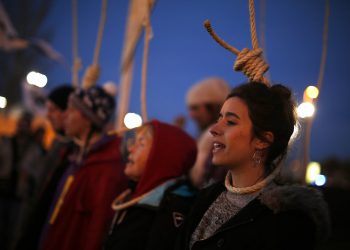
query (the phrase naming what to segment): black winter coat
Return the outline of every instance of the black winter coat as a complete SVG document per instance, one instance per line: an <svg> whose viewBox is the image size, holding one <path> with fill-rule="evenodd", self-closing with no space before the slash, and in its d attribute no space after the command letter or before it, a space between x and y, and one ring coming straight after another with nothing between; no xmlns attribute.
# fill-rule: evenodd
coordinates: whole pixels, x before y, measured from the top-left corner
<svg viewBox="0 0 350 250"><path fill-rule="evenodd" d="M252 201L235 216L219 228L215 234L207 239L194 243L192 250L220 249L249 250L259 249L260 250L304 250L308 250L315 249L317 239L324 238L328 233L329 224L327 207L319 193L315 190L308 188L297 186L280 186L266 191ZM188 250L191 236L206 211L219 195L226 189L222 183L218 183L201 192L188 217L179 239L175 248L178 250Z"/></svg>
<svg viewBox="0 0 350 250"><path fill-rule="evenodd" d="M195 198L196 192L187 181L180 181L167 189L164 194L159 207L140 205L135 205L120 212L126 212L125 216L120 224L116 223L112 227L109 235L105 243L104 248L106 250L151 250L172 249L179 233L180 229L183 225L185 218L188 213ZM191 191L185 195L178 191L184 188ZM120 220L120 216L117 216L116 221Z"/></svg>

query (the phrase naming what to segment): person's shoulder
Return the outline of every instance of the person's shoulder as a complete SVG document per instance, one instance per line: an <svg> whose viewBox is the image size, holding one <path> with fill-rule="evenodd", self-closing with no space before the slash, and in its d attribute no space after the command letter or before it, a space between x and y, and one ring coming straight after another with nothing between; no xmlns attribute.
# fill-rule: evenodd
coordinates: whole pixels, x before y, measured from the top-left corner
<svg viewBox="0 0 350 250"><path fill-rule="evenodd" d="M216 199L220 194L226 190L225 186L222 182L212 183L211 185L204 188L199 191L198 192L195 198L195 200L193 204L193 209L195 209L206 210Z"/></svg>
<svg viewBox="0 0 350 250"><path fill-rule="evenodd" d="M180 177L176 179L176 181L170 186L169 186L165 192L165 194L170 194L175 195L181 197L193 197L197 195L198 191L192 184L189 178L185 177Z"/></svg>
<svg viewBox="0 0 350 250"><path fill-rule="evenodd" d="M292 185L272 185L264 190L259 197L261 203L273 211L275 217L280 225L294 225L297 227L303 226L304 227L313 227L315 230L315 235L318 240L324 239L329 236L330 224L330 219L328 207L321 192L314 188L294 184Z"/></svg>
<svg viewBox="0 0 350 250"><path fill-rule="evenodd" d="M122 141L120 137L116 135L104 135L102 139L102 143L100 144L104 145L104 147L112 148L113 149L118 149L119 151L119 147L121 146L121 141Z"/></svg>
<svg viewBox="0 0 350 250"><path fill-rule="evenodd" d="M217 195L226 190L224 183L222 181L218 181L210 184L206 186L199 192L199 196L206 196Z"/></svg>

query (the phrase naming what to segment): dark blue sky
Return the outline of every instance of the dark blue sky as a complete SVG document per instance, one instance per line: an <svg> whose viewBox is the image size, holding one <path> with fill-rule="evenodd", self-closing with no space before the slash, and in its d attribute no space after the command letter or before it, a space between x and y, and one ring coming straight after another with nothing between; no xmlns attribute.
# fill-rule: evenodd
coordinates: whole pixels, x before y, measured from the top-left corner
<svg viewBox="0 0 350 250"><path fill-rule="evenodd" d="M227 41L239 49L251 46L247 0L159 0L151 18L154 34L150 49L148 80L148 116L171 122L176 115L187 114L184 99L187 90L192 84L208 76L219 76L226 79L233 87L246 80L240 73L233 72L232 65L235 57L220 47L209 36L202 26L204 19L210 19L216 31ZM322 36L325 1L321 0L266 0L266 44L271 76L273 81L285 84L294 90L297 100L301 101L304 87L317 82L322 46ZM331 1L331 11L329 27L329 48L324 83L312 132L311 149L311 160L321 160L332 155L344 158L350 156L350 134L348 130L350 126L350 82L348 76L350 72L350 51L348 47L350 43L350 2L345 0ZM100 60L100 64L102 68L101 83L111 80L118 83L121 52L128 5L128 0L110 0L106 26ZM100 12L100 1L79 0L79 50L84 66L89 65L92 60ZM56 1L47 22L54 30L53 46L71 62L71 0ZM140 112L139 92L142 54L142 42L138 47L132 93L130 111ZM62 82L70 81L71 77L70 73L60 65L54 65L47 73L50 88ZM257 22L259 20L259 1L256 1ZM194 132L193 123L188 129Z"/></svg>

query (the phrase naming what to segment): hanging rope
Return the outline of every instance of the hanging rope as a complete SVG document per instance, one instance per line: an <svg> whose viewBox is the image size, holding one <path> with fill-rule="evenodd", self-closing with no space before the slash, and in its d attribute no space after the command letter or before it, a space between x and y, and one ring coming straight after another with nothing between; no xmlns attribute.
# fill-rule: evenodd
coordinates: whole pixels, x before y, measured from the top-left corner
<svg viewBox="0 0 350 250"><path fill-rule="evenodd" d="M125 127L123 121L124 123L124 117L128 110L129 99L131 90L131 86L133 74L132 75L134 64L134 59L132 58L130 62L126 68L124 70L121 77L121 86L118 105L117 106L118 110L117 111L117 122L116 127L118 131L123 129Z"/></svg>
<svg viewBox="0 0 350 250"><path fill-rule="evenodd" d="M87 89L95 85L100 75L100 67L98 63L99 61L100 52L102 43L102 41L104 30L107 14L107 0L102 0L101 14L98 31L95 49L94 52L93 62L87 69L84 76L83 81L83 88Z"/></svg>
<svg viewBox="0 0 350 250"><path fill-rule="evenodd" d="M142 66L141 87L141 112L143 120L143 122L148 122L147 105L146 97L147 93L146 91L147 89L147 70L148 66L149 48L150 41L153 37L151 24L150 23L150 7L148 3L147 4L144 23L144 32L145 30L144 39L143 61Z"/></svg>
<svg viewBox="0 0 350 250"><path fill-rule="evenodd" d="M269 82L263 75L269 68L268 64L263 60L262 55L263 51L259 47L256 30L255 19L254 0L249 0L250 25L251 31L251 36L253 49L252 50L245 48L240 51L226 42L217 35L212 28L209 20L204 21L204 25L208 32L217 43L237 56L236 60L234 64L234 70L241 71L248 77L249 81L254 82L261 82L269 86Z"/></svg>
<svg viewBox="0 0 350 250"><path fill-rule="evenodd" d="M323 84L324 76L325 69L327 56L328 42L328 38L329 22L330 8L330 4L329 0L326 0L326 6L325 10L324 23L323 35L322 42L323 40L322 50L322 54L321 58L320 69L318 78L317 87L320 93Z"/></svg>
<svg viewBox="0 0 350 250"><path fill-rule="evenodd" d="M255 15L254 0L249 0L249 12L250 22L251 36L253 49L255 49L259 48L258 40L257 36L255 20Z"/></svg>
<svg viewBox="0 0 350 250"><path fill-rule="evenodd" d="M72 77L72 84L75 88L79 87L79 71L81 68L82 64L78 54L78 15L77 4L77 0L72 0L72 48L73 56Z"/></svg>
<svg viewBox="0 0 350 250"><path fill-rule="evenodd" d="M324 22L323 32L322 43L322 52L319 73L317 87L319 91L319 95L320 95L322 86L323 85L324 75L326 63L328 46L328 38L329 22L330 8L330 4L329 0L326 0L326 5L325 9ZM309 153L311 137L311 132L313 120L312 116L311 118L310 118L306 120L305 131L304 141L303 156L303 171L302 176L306 176L306 171L307 165L309 162ZM318 98L314 100L314 105L316 106L319 99L320 98Z"/></svg>

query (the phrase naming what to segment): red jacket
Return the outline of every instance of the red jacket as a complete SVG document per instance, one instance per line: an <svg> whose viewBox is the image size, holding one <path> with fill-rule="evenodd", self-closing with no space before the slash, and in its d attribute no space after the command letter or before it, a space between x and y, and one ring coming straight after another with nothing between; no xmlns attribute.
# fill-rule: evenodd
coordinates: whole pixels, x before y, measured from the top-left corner
<svg viewBox="0 0 350 250"><path fill-rule="evenodd" d="M49 224L42 242L41 250L94 250L101 249L102 243L113 215L111 204L115 196L126 188L127 184L127 180L123 173L124 167L122 163L120 151L120 139L115 137L105 137L88 153L79 169L74 174L74 179L63 199L63 203L53 223Z"/></svg>

